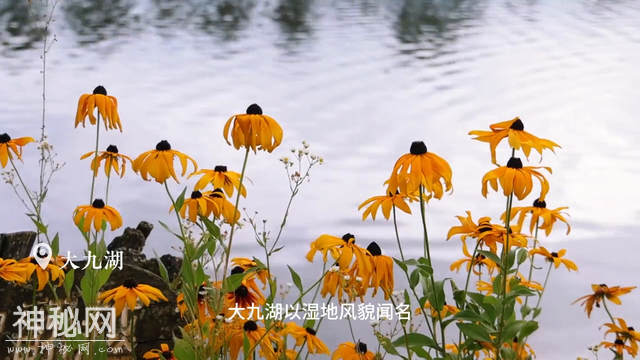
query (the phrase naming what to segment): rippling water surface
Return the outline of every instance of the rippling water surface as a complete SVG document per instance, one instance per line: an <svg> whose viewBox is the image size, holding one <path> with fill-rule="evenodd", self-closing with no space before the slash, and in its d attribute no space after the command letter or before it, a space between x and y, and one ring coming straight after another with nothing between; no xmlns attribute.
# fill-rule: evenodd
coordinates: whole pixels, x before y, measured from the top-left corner
<svg viewBox="0 0 640 360"><path fill-rule="evenodd" d="M445 241L447 231L467 209L478 216L499 217L504 207L504 197L492 192L487 200L480 193L482 175L491 168L488 145L470 140L469 130L487 128L490 123L521 117L528 131L559 143L563 149L544 155L543 164L552 167L549 207L569 206L572 232L566 237L561 225L544 244L554 248L564 247L581 268L579 274L553 273L540 319L543 332L530 341L542 359L569 359L586 353L585 348L602 339L597 327L607 318L600 310L588 321L580 308L569 303L589 291L589 284L638 285L635 267L640 210L640 161L637 86L640 75L640 1L370 0L181 1L68 0L59 2L51 32L57 39L47 55L47 115L49 140L66 166L54 177L44 217L61 235L63 248L80 250L82 242L70 219L76 205L87 203L90 185L89 160L79 161L79 157L94 147L94 128L72 128L78 96L101 84L117 97L125 132L101 134L102 148L115 143L123 153L133 157L166 138L174 148L193 156L204 169L223 164L239 172L243 155L225 143L221 131L226 120L255 102L281 123L285 133L284 144L272 154L262 153L250 157L247 174L253 181L244 207L276 229L286 205L288 190L286 174L278 159L305 140L311 144L310 152L324 156L326 164L312 170L312 177L295 200L283 237L282 263L302 266L309 242L322 233L354 233L363 245L375 239L387 253L396 254L392 224L384 221L362 223L358 205L370 196L382 194L384 181L397 157L407 152L411 141L424 140L430 150L447 159L453 168L455 193L429 205L428 218L438 277L451 276L447 266L460 255L459 240ZM41 119L41 33L31 25L25 0L4 0L0 2L0 96L0 131L15 137L38 136ZM111 183L110 204L120 210L128 227L142 220L173 222L162 185L144 182L132 173ZM1 232L26 230L33 226L8 186L0 187ZM400 229L406 249L421 250L419 218L400 215ZM147 244L159 253L174 252L175 239L158 227ZM38 158L34 147L27 148L20 170L30 184L35 185ZM633 305L640 298L632 292L614 312L634 323L640 315ZM237 252L256 253L250 231L239 232ZM363 339L371 337L366 324L358 325ZM191 179L171 188L176 192L194 183ZM319 270L318 266L307 268L310 280ZM499 149L499 157L508 157L506 145ZM529 159L536 166L540 158L536 153ZM98 196L105 186L99 179Z"/></svg>

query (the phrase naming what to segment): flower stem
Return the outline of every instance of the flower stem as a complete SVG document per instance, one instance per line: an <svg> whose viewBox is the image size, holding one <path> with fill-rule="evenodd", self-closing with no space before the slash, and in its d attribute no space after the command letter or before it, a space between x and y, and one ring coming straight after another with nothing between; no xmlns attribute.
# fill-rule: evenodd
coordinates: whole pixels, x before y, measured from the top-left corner
<svg viewBox="0 0 640 360"><path fill-rule="evenodd" d="M468 289L472 272L473 270L473 261L475 260L477 252L480 246L481 242L482 241L478 240L474 249L470 263L465 284L465 286L462 299L463 299L462 306L464 307L460 309L463 310L467 307L465 305L467 304L466 300L466 296ZM460 330L459 335L458 345L462 343L462 333Z"/></svg>
<svg viewBox="0 0 640 360"><path fill-rule="evenodd" d="M95 182L97 175L98 169L97 162L99 147L100 124L100 114L99 111L97 115L96 130L95 153L92 162L92 167L94 168L92 172L92 180L89 203L91 204L94 199Z"/></svg>
<svg viewBox="0 0 640 360"><path fill-rule="evenodd" d="M110 184L110 176L108 176L107 179L106 189L105 200L105 205L108 205L109 194Z"/></svg>
<svg viewBox="0 0 640 360"><path fill-rule="evenodd" d="M419 187L420 205L422 225L423 229L424 241L423 240L424 246L425 256L428 261L430 266L432 266L431 254L430 253L428 233L427 229L426 220L426 216L424 196L424 188L421 184ZM440 311L442 309L436 309L442 337L442 346L441 353L444 359L446 356L446 341L444 327L442 323L442 317ZM436 289L434 275L429 276L431 282L432 290L434 293L434 300L438 302ZM435 307L436 303L431 305Z"/></svg>
<svg viewBox="0 0 640 360"><path fill-rule="evenodd" d="M534 234L534 242L533 249L537 249L536 248L538 244L538 240L539 220L536 223ZM532 257L531 255L529 272L527 280L532 281L533 270L534 266L534 262L533 255ZM525 302L523 308L527 309L526 308L528 304L528 298L530 297L525 297Z"/></svg>
<svg viewBox="0 0 640 360"><path fill-rule="evenodd" d="M613 317L607 305L606 299L604 297L602 300L604 308L607 313L613 324L615 324L614 318Z"/></svg>
<svg viewBox="0 0 640 360"><path fill-rule="evenodd" d="M236 216L239 212L238 208L240 200L241 195L241 191L238 190L235 203L233 219L231 223L231 227L229 239L229 242L225 256L225 262L224 267L223 276L226 276L229 264L230 255L236 226L236 224L240 219L236 219ZM248 147L245 154L238 188L242 189L247 164L250 150Z"/></svg>
<svg viewBox="0 0 640 360"><path fill-rule="evenodd" d="M403 253L402 246L400 240L398 228L397 223L396 211L396 207L394 204L392 208L393 212L393 220L395 233L398 246L402 262L406 261Z"/></svg>
<svg viewBox="0 0 640 360"><path fill-rule="evenodd" d="M546 275L545 280L543 284L543 289L540 294L537 302L535 308L538 308L541 302L543 294L545 293L547 285L553 264L555 263L551 262L549 265L549 267Z"/></svg>
<svg viewBox="0 0 640 360"><path fill-rule="evenodd" d="M168 187L168 185L166 181L164 182L165 188L165 189L170 199L174 209L174 211L176 214L177 221L181 231L182 239L184 241L186 241L186 235L184 231L184 227L182 226L182 222L180 218L179 211L179 210L181 210L176 208L176 203Z"/></svg>

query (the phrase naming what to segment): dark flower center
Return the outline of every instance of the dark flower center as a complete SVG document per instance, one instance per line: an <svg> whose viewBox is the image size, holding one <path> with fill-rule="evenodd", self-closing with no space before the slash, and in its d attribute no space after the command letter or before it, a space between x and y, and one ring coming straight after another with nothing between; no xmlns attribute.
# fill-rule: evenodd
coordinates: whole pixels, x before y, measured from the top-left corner
<svg viewBox="0 0 640 360"><path fill-rule="evenodd" d="M248 296L249 295L249 291L247 287L243 285L241 285L234 291L235 297L242 298L244 298Z"/></svg>
<svg viewBox="0 0 640 360"><path fill-rule="evenodd" d="M518 158L513 157L511 158L510 158L506 166L509 168L516 169L522 169L523 167L522 161Z"/></svg>
<svg viewBox="0 0 640 360"><path fill-rule="evenodd" d="M558 254L555 252L551 252L551 256L555 258L558 258Z"/></svg>
<svg viewBox="0 0 640 360"><path fill-rule="evenodd" d="M167 151L171 150L171 146L169 142L165 140L163 140L156 145L156 150L159 151Z"/></svg>
<svg viewBox="0 0 640 360"><path fill-rule="evenodd" d="M604 288L608 286L605 284L599 284L599 286Z"/></svg>
<svg viewBox="0 0 640 360"><path fill-rule="evenodd" d="M307 333L314 336L316 335L316 331L313 329L309 327L306 327L305 329Z"/></svg>
<svg viewBox="0 0 640 360"><path fill-rule="evenodd" d="M481 223L480 225L479 223L479 228L477 230L478 232L483 233L492 230L492 228L490 224L488 223Z"/></svg>
<svg viewBox="0 0 640 360"><path fill-rule="evenodd" d="M378 256L382 255L382 253L381 249L377 243L376 242L372 242L368 245L367 250L374 256Z"/></svg>
<svg viewBox="0 0 640 360"><path fill-rule="evenodd" d="M533 207L542 208L546 208L546 201L539 201L539 199L535 199L533 203Z"/></svg>
<svg viewBox="0 0 640 360"><path fill-rule="evenodd" d="M516 343L518 343L518 337L517 336L513 338L513 342Z"/></svg>
<svg viewBox="0 0 640 360"><path fill-rule="evenodd" d="M366 344L361 342L358 342L356 345L356 350L361 354L366 354L368 350Z"/></svg>
<svg viewBox="0 0 640 360"><path fill-rule="evenodd" d="M217 165L216 167L215 165L214 171L219 172L227 172L227 166L221 165Z"/></svg>
<svg viewBox="0 0 640 360"><path fill-rule="evenodd" d="M262 115L263 113L263 112L260 106L254 103L249 106L246 111L246 114L253 115Z"/></svg>
<svg viewBox="0 0 640 360"><path fill-rule="evenodd" d="M487 258L483 255L481 254L477 254L479 255L476 255L476 259L477 261L481 261Z"/></svg>
<svg viewBox="0 0 640 360"><path fill-rule="evenodd" d="M635 331L634 327L633 326L629 326L628 329L630 331Z"/></svg>
<svg viewBox="0 0 640 360"><path fill-rule="evenodd" d="M232 269L231 270L231 275L237 274L241 274L244 273L245 270L242 267L238 266L237 266Z"/></svg>
<svg viewBox="0 0 640 360"><path fill-rule="evenodd" d="M200 301L204 300L206 294L206 290L204 285L202 285L198 288L198 292L197 297L198 301Z"/></svg>
<svg viewBox="0 0 640 360"><path fill-rule="evenodd" d="M209 195L210 197L219 198L223 198L222 193L223 193L222 189L218 189L220 188L213 190L213 192Z"/></svg>
<svg viewBox="0 0 640 360"><path fill-rule="evenodd" d="M101 199L95 199L92 204L92 207L99 209L101 209L105 207L105 204L103 200Z"/></svg>
<svg viewBox="0 0 640 360"><path fill-rule="evenodd" d="M349 233L346 233L342 238L345 242L349 243L349 242L352 238L354 243L355 243L355 236L353 234Z"/></svg>
<svg viewBox="0 0 640 360"><path fill-rule="evenodd" d="M129 289L132 289L137 287L138 286L138 282L134 279L133 278L129 278L124 281L123 286Z"/></svg>
<svg viewBox="0 0 640 360"><path fill-rule="evenodd" d="M198 199L202 197L202 193L199 191L193 191L191 194L191 199Z"/></svg>
<svg viewBox="0 0 640 360"><path fill-rule="evenodd" d="M422 141L413 141L410 147L410 153L413 155L420 155L425 154L427 153L427 149L426 144Z"/></svg>
<svg viewBox="0 0 640 360"><path fill-rule="evenodd" d="M9 143L7 142L11 141L11 137L6 133L2 133L4 134L0 134L0 143Z"/></svg>
<svg viewBox="0 0 640 360"><path fill-rule="evenodd" d="M99 85L93 90L93 94L107 95L107 91L105 87L101 85Z"/></svg>
<svg viewBox="0 0 640 360"><path fill-rule="evenodd" d="M244 331L248 332L252 331L256 331L258 329L258 325L254 321L250 320L246 322L245 323L243 326Z"/></svg>
<svg viewBox="0 0 640 360"><path fill-rule="evenodd" d="M522 121L519 118L515 121L514 121L510 127L510 129L519 131L523 131L524 129L524 125Z"/></svg>
<svg viewBox="0 0 640 360"><path fill-rule="evenodd" d="M118 150L117 146L113 145L109 145L106 150L108 152L109 152L113 153L118 154L119 150Z"/></svg>
<svg viewBox="0 0 640 360"><path fill-rule="evenodd" d="M172 352L163 352L162 355L165 359L173 359L173 355Z"/></svg>
<svg viewBox="0 0 640 360"><path fill-rule="evenodd" d="M624 345L624 341L620 339L616 339L614 343L616 345Z"/></svg>

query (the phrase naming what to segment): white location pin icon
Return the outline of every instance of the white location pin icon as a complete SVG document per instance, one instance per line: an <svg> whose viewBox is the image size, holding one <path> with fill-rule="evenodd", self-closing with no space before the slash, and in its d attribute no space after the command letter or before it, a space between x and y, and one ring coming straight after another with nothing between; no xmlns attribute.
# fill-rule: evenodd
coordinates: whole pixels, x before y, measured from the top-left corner
<svg viewBox="0 0 640 360"><path fill-rule="evenodd" d="M40 243L35 246L34 250L34 254L33 256L36 261L40 267L44 270L49 264L52 257L52 250L50 246L44 243Z"/></svg>

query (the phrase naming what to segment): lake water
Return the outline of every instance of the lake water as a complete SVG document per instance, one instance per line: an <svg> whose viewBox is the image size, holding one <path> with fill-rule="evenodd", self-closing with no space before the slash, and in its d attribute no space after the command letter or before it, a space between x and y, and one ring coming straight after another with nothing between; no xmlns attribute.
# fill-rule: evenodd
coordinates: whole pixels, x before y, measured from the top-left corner
<svg viewBox="0 0 640 360"><path fill-rule="evenodd" d="M598 310L589 321L573 300L589 292L591 283L631 286L639 283L636 271L640 209L640 161L637 86L640 76L640 1L559 1L369 0L181 1L65 0L57 5L51 30L57 39L47 56L47 134L65 168L54 176L44 215L51 229L61 232L62 248L81 254L83 242L70 218L75 206L88 202L90 182L89 160L79 161L81 155L94 149L94 128L72 128L78 97L101 84L118 99L124 132L101 133L101 150L114 143L122 153L134 157L166 138L174 148L195 158L203 169L222 164L240 172L243 153L226 145L221 132L226 120L255 102L282 124L285 136L282 146L272 154L251 155L247 172L249 198L241 204L276 230L288 197L287 178L279 160L306 139L312 152L323 156L326 164L315 169L295 201L282 241L281 264L298 265L310 280L320 269L319 263L311 270L304 259L309 243L322 233L354 233L361 245L376 240L388 254L397 255L391 222L362 222L357 206L371 196L382 194L382 185L397 158L408 151L411 141L424 140L429 149L448 160L453 170L454 193L428 205L428 218L438 278L451 276L447 266L461 255L459 240L445 241L447 231L467 209L475 216L500 217L505 199L494 192L485 200L480 193L482 174L492 169L488 145L471 140L467 132L520 116L528 131L562 145L556 156L546 152L542 163L554 169L547 203L551 207L570 206L572 232L567 238L562 224L543 243L555 249L564 248L581 269L577 275L561 269L552 274L540 319L543 331L530 341L541 359L567 359L588 354L585 348L603 339L598 327L607 317ZM0 131L15 137L39 137L41 117L41 37L31 24L25 0L0 0ZM174 222L162 185L144 182L130 170L124 178L112 180L109 203L120 211L127 226L135 226L140 220ZM33 226L8 186L0 187L0 232L27 230ZM400 215L400 228L405 248L416 253L421 250L419 217ZM631 293L613 312L631 323L640 323L639 293ZM175 239L158 226L149 240L147 252L174 253ZM38 153L34 146L28 146L20 170L29 184L36 185ZM251 256L256 250L251 232L238 232L236 253ZM372 338L367 323L358 326L362 340ZM177 193L194 183L193 179L171 187ZM104 181L98 180L97 195L103 194ZM498 156L509 156L504 143ZM328 339L330 346L347 339ZM536 166L540 155L532 154L531 161Z"/></svg>

